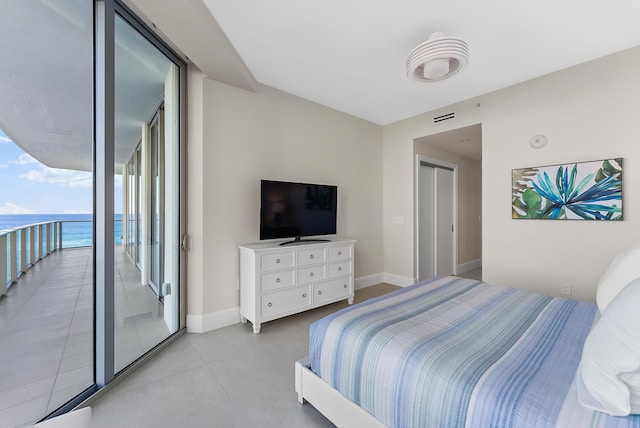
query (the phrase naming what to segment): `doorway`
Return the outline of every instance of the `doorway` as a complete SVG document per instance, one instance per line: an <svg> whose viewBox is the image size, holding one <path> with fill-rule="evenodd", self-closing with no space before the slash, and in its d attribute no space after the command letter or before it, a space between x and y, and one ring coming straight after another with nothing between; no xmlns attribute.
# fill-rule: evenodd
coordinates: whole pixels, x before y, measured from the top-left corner
<svg viewBox="0 0 640 428"><path fill-rule="evenodd" d="M418 155L417 194L418 219L417 224L418 232L417 265L418 269L417 276L420 281L438 275L453 275L457 273L457 165L439 160Z"/></svg>
<svg viewBox="0 0 640 428"><path fill-rule="evenodd" d="M481 279L482 273L482 123L430 134L414 139L414 162L415 187L414 269L415 280L424 279L427 267L420 267L421 255L427 250L420 248L420 231L429 226L430 222L422 223L419 213L420 205L419 179L421 161L445 168L455 169L455 189L458 196L454 199L455 213L454 231L455 255L454 270L459 277L474 274L473 278Z"/></svg>

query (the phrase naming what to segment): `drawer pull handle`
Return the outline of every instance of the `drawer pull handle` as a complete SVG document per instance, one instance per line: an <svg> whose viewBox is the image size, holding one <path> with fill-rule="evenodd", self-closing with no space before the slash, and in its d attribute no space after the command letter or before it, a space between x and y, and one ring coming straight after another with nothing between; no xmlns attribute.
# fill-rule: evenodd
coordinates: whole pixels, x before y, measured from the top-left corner
<svg viewBox="0 0 640 428"><path fill-rule="evenodd" d="M313 271L312 273L311 271L309 275L311 276L309 277L311 277L315 276L314 275Z"/></svg>
<svg viewBox="0 0 640 428"><path fill-rule="evenodd" d="M270 301L267 306L270 307L274 306L273 305Z"/></svg>
<svg viewBox="0 0 640 428"><path fill-rule="evenodd" d="M339 256L343 254L342 253L341 251L337 251L339 252L337 253Z"/></svg>
<svg viewBox="0 0 640 428"><path fill-rule="evenodd" d="M275 280L276 283L280 283L280 278L276 278L276 282Z"/></svg>
<svg viewBox="0 0 640 428"><path fill-rule="evenodd" d="M314 254L310 255L310 259L314 259L314 255L312 255Z"/></svg>
<svg viewBox="0 0 640 428"><path fill-rule="evenodd" d="M318 295L321 295L322 293L322 292L320 289L318 292Z"/></svg>
<svg viewBox="0 0 640 428"><path fill-rule="evenodd" d="M302 297L305 298L307 297L307 294L305 293L303 293Z"/></svg>
<svg viewBox="0 0 640 428"><path fill-rule="evenodd" d="M347 288L347 284L344 284L343 288L344 286L345 290Z"/></svg>
<svg viewBox="0 0 640 428"><path fill-rule="evenodd" d="M276 259L276 263L278 264L282 261L279 259L280 258Z"/></svg>
<svg viewBox="0 0 640 428"><path fill-rule="evenodd" d="M342 271L342 267L338 267L338 271L342 272L340 271Z"/></svg>

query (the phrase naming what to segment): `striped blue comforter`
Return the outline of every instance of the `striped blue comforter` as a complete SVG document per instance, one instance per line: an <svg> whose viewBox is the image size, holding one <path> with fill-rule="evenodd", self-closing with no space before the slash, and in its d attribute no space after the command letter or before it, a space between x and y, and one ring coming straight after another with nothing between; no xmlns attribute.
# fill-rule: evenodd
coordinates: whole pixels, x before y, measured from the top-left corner
<svg viewBox="0 0 640 428"><path fill-rule="evenodd" d="M574 380L584 341L591 327L596 311L596 305L562 298L554 298L520 290L493 286L478 281L442 276L345 309L313 323L310 332L310 357L312 370L348 398L391 427L640 427L640 417L615 418L586 409L577 400Z"/></svg>

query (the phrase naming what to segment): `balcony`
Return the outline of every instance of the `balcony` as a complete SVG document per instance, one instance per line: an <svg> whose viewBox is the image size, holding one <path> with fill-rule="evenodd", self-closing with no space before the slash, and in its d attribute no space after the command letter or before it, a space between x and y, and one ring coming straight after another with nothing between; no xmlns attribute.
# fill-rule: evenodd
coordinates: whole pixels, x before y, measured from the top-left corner
<svg viewBox="0 0 640 428"><path fill-rule="evenodd" d="M19 230L0 233L0 260L3 255L8 262L0 264L7 270L1 278L9 278L10 285L0 299L0 420L5 427L20 427L48 414L94 383L93 328L94 323L93 252L91 247L62 248L65 226L61 221L30 226L23 233ZM117 367L125 367L170 334L163 317L163 307L156 294L148 286L140 284L140 272L122 248L117 246L115 252L116 267L115 278L116 313L115 326L115 362Z"/></svg>

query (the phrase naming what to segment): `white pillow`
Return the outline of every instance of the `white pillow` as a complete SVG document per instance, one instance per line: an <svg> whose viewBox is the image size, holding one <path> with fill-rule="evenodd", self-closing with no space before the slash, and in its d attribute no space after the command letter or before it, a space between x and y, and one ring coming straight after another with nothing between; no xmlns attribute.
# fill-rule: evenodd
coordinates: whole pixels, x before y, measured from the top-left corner
<svg viewBox="0 0 640 428"><path fill-rule="evenodd" d="M587 337L583 349L582 357L578 371L578 399L586 407L616 416L625 416L631 414L640 414L640 278L634 280L624 287L610 303Z"/></svg>
<svg viewBox="0 0 640 428"><path fill-rule="evenodd" d="M607 270L600 279L597 289L596 300L600 313L603 313L609 303L628 283L637 278L640 278L640 244L638 244L616 256L609 266Z"/></svg>

